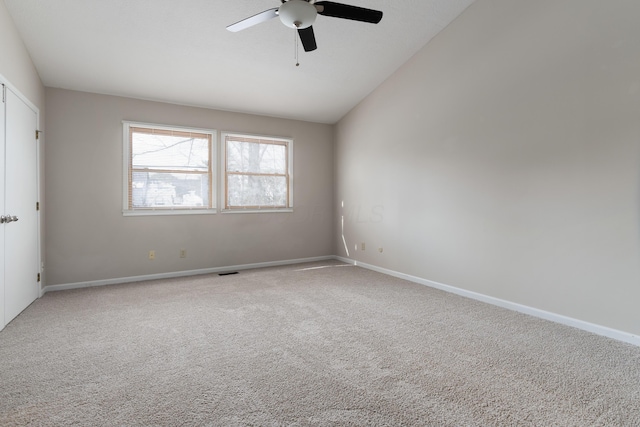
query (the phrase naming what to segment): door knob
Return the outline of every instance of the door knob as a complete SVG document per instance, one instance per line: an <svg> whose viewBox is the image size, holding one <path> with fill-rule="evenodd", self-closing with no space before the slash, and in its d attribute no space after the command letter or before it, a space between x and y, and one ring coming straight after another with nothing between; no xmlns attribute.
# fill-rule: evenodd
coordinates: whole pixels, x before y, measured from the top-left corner
<svg viewBox="0 0 640 427"><path fill-rule="evenodd" d="M7 223L19 221L17 216L6 215L8 216L1 216L0 219L0 223Z"/></svg>

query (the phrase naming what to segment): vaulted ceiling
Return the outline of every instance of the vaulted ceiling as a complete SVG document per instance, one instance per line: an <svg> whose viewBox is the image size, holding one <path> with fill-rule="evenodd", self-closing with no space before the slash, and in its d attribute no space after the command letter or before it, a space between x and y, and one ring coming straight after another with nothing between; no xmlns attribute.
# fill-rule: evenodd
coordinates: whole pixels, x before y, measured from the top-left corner
<svg viewBox="0 0 640 427"><path fill-rule="evenodd" d="M226 26L247 17L280 5L279 0L4 0L45 86L152 100L325 123L335 123L469 6L475 0L346 0L338 2L384 11L382 21L377 25L319 15L313 26L319 49L306 53L295 38L296 32L274 19L236 33L227 31ZM296 43L300 65L296 66Z"/></svg>

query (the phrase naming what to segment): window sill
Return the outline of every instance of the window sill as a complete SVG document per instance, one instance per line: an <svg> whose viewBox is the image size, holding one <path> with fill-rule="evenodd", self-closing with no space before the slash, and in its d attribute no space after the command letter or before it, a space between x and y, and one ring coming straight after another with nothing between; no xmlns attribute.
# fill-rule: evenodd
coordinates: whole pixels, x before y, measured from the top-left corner
<svg viewBox="0 0 640 427"><path fill-rule="evenodd" d="M197 215L216 214L218 210L214 209L154 209L144 210L122 210L123 216L156 216L179 215Z"/></svg>
<svg viewBox="0 0 640 427"><path fill-rule="evenodd" d="M266 208L261 209L224 209L220 212L223 214L244 214L265 213L292 213L294 208L276 208L272 209Z"/></svg>

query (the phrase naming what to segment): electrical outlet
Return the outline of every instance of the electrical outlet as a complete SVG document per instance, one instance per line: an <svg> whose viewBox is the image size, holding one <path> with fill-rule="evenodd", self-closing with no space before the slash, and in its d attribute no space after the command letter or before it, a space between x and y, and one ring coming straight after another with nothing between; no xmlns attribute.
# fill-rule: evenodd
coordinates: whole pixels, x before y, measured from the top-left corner
<svg viewBox="0 0 640 427"><path fill-rule="evenodd" d="M149 260L154 260L155 258L155 250L150 250L148 256Z"/></svg>
<svg viewBox="0 0 640 427"><path fill-rule="evenodd" d="M379 247L378 250L381 254L383 252L383 248L381 247Z"/></svg>
<svg viewBox="0 0 640 427"><path fill-rule="evenodd" d="M365 251L365 244L363 241L361 244L361 250L364 251Z"/></svg>
<svg viewBox="0 0 640 427"><path fill-rule="evenodd" d="M186 258L187 254L186 253L186 249L180 249L180 258Z"/></svg>

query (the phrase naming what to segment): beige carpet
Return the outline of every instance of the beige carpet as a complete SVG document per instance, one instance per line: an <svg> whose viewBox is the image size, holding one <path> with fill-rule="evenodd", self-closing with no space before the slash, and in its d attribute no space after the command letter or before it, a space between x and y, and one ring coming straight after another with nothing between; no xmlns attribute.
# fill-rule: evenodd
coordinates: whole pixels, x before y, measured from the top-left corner
<svg viewBox="0 0 640 427"><path fill-rule="evenodd" d="M523 426L640 426L640 348L358 268L331 262L246 271L223 277L213 275L49 293L29 307L0 333L0 425L161 426L196 425L229 426Z"/></svg>

